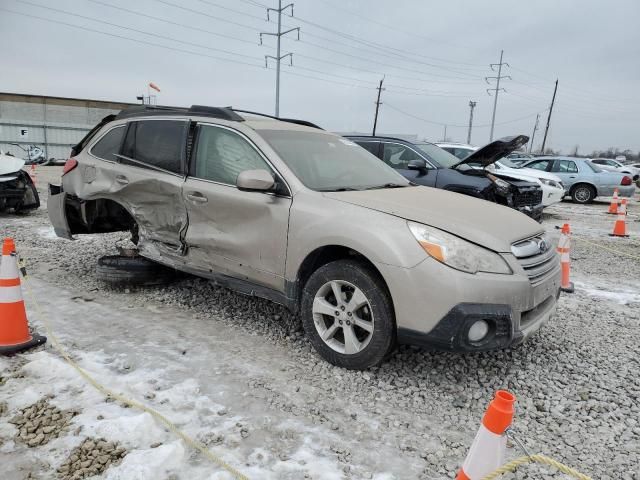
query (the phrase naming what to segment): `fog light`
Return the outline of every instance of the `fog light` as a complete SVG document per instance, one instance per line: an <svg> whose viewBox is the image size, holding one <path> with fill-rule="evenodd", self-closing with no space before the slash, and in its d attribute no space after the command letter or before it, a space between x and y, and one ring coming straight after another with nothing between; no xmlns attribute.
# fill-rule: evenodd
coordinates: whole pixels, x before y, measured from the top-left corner
<svg viewBox="0 0 640 480"><path fill-rule="evenodd" d="M473 342L477 342L483 339L487 334L489 330L489 324L484 320L479 320L472 324L472 325L469 329L468 333L468 337L469 341Z"/></svg>

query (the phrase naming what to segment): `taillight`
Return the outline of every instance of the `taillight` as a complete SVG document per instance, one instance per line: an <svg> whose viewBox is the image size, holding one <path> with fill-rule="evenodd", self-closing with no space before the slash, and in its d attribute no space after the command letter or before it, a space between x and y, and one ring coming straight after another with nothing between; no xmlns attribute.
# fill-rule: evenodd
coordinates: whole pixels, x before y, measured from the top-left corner
<svg viewBox="0 0 640 480"><path fill-rule="evenodd" d="M69 158L65 163L64 168L63 166L63 171L62 175L64 175L76 168L78 164L77 160L74 158Z"/></svg>
<svg viewBox="0 0 640 480"><path fill-rule="evenodd" d="M628 176L624 176L621 181L621 185L624 186L628 186L632 184L632 179Z"/></svg>

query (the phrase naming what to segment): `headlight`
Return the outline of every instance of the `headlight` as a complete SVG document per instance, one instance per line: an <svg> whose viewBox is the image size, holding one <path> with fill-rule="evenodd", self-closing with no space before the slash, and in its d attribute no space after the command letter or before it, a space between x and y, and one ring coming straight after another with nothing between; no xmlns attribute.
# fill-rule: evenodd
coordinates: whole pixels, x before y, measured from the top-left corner
<svg viewBox="0 0 640 480"><path fill-rule="evenodd" d="M503 274L511 274L512 272L505 260L499 255L489 250L471 243L438 229L413 222L407 222L411 232L426 253L438 261L451 267L468 273L485 272Z"/></svg>
<svg viewBox="0 0 640 480"><path fill-rule="evenodd" d="M489 174L488 177L496 186L498 191L504 195L508 194L510 189L510 184L507 182L495 176L496 175Z"/></svg>
<svg viewBox="0 0 640 480"><path fill-rule="evenodd" d="M543 178L539 178L540 181L544 184L552 187L559 188L563 188L562 185L555 181L550 179Z"/></svg>

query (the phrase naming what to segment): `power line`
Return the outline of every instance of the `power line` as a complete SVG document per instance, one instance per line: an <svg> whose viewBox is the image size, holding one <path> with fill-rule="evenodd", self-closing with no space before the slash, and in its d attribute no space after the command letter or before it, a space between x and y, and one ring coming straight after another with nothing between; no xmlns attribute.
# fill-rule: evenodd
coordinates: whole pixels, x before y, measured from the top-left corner
<svg viewBox="0 0 640 480"><path fill-rule="evenodd" d="M82 30L128 41L148 46L152 46L175 52L184 53L195 56L217 60L265 70L264 63L255 64L207 54L147 41L91 28L35 15L16 11L0 7L0 11L3 11L17 15L65 26L78 30ZM312 76L296 72L288 72L284 71L285 74L339 85L373 90L375 88L361 85L356 85ZM256 58L255 60L262 62L262 59Z"/></svg>
<svg viewBox="0 0 640 480"><path fill-rule="evenodd" d="M435 125L453 127L464 128L468 128L468 125L456 124L455 123L439 122L423 118L402 110L392 105L387 101L385 103L386 107L405 115L418 120ZM518 122L532 117L538 114L540 112L536 112L527 115L506 121L497 123L494 124L499 126ZM491 124L483 124L479 125L475 125L474 128L486 128L491 127Z"/></svg>

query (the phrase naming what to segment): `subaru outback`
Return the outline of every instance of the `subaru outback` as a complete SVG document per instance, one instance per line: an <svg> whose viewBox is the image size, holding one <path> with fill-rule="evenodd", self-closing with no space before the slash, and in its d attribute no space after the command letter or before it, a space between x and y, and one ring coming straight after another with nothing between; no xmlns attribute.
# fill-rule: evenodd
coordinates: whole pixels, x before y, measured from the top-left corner
<svg viewBox="0 0 640 480"><path fill-rule="evenodd" d="M352 141L327 132L306 121L272 118L228 108L194 106L183 109L162 107L135 107L105 118L74 149L64 168L60 185L50 185L48 210L57 235L71 240L74 235L130 230L141 256L177 270L201 276L242 293L270 299L298 313L309 340L323 358L337 366L362 370L382 362L400 342L453 351L482 351L518 345L537 331L554 313L559 289L559 260L539 223L510 208L451 192L415 185Z"/></svg>

